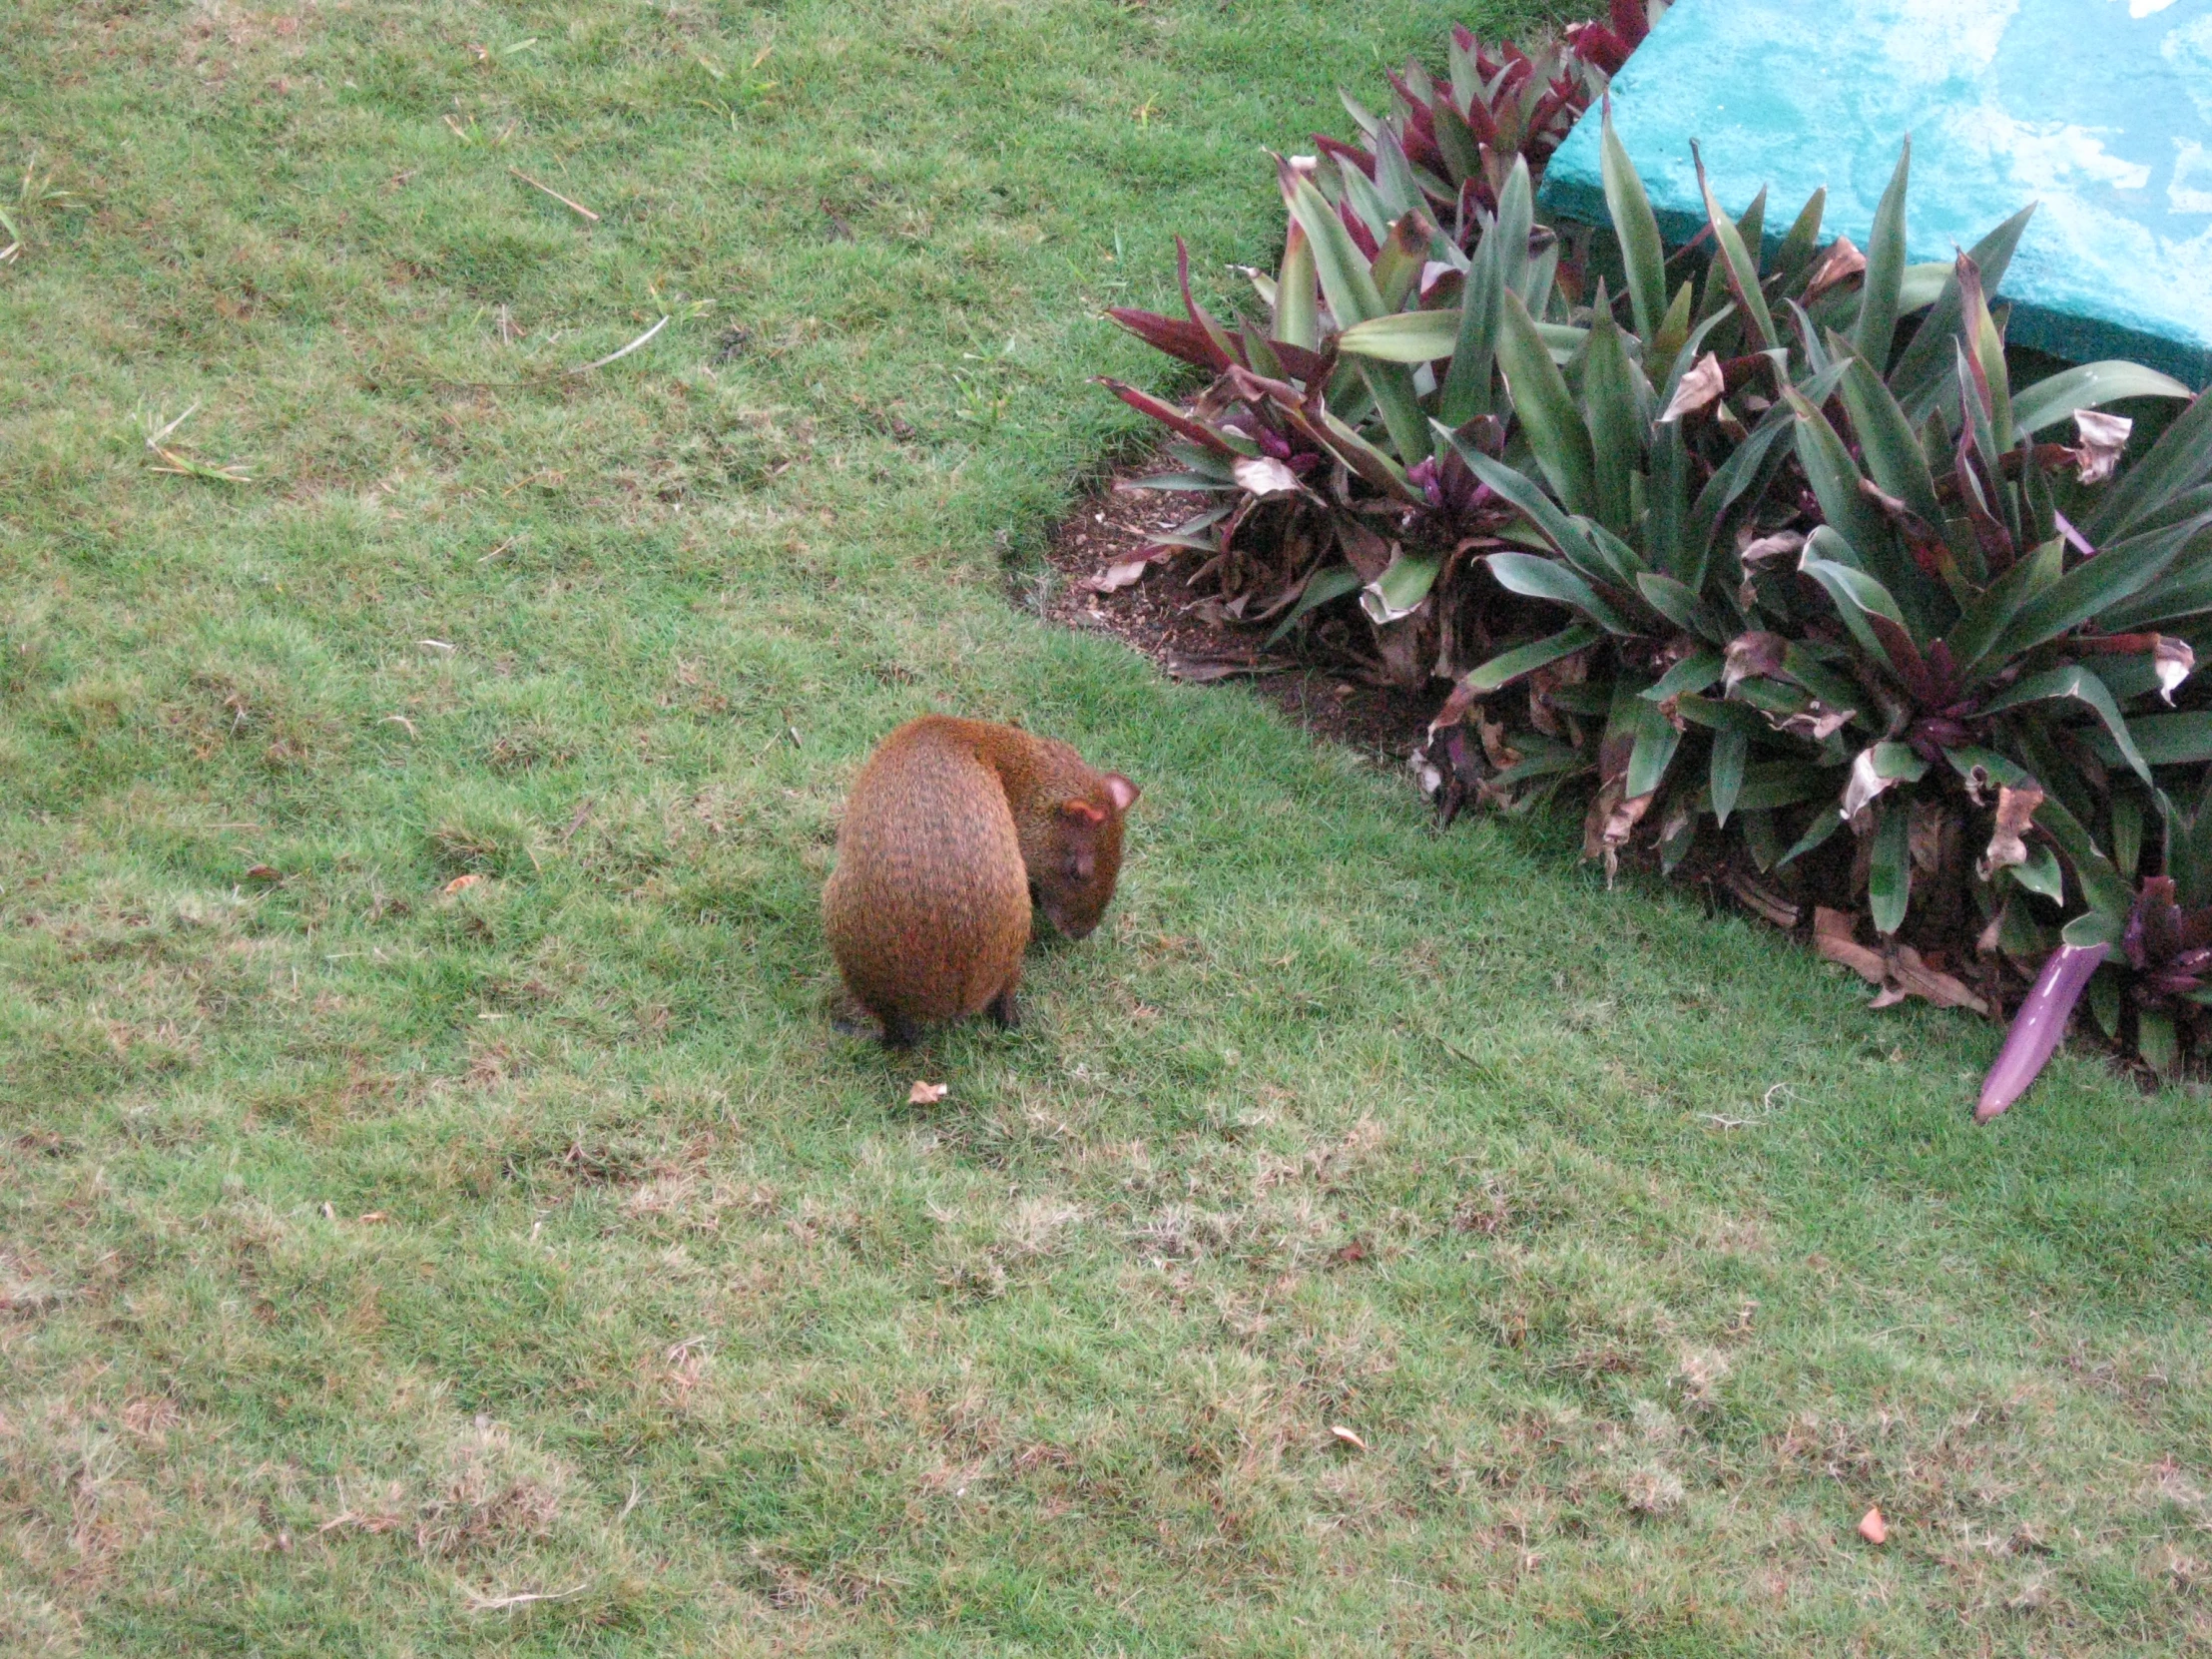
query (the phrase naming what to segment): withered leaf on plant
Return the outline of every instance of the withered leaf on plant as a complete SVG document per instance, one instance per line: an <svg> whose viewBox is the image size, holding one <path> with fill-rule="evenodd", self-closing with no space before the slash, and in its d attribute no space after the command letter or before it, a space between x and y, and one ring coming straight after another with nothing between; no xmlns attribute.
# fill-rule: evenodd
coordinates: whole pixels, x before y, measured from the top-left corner
<svg viewBox="0 0 2212 1659"><path fill-rule="evenodd" d="M1986 849L1977 866L1978 878L1987 882L1998 869L2025 864L2028 854L2023 837L2044 798L2043 792L2030 783L2014 787L1999 786L1994 828Z"/></svg>
<svg viewBox="0 0 2212 1659"><path fill-rule="evenodd" d="M2084 485L2105 482L2112 476L2132 430L2132 419L2089 408L2075 410L2073 418L2080 440L2079 446L2070 452L2078 465L2077 480Z"/></svg>
<svg viewBox="0 0 2212 1659"><path fill-rule="evenodd" d="M1660 418L1661 423L1674 421L1685 415L1704 409L1722 396L1725 388L1725 374L1717 353L1707 351L1682 377Z"/></svg>

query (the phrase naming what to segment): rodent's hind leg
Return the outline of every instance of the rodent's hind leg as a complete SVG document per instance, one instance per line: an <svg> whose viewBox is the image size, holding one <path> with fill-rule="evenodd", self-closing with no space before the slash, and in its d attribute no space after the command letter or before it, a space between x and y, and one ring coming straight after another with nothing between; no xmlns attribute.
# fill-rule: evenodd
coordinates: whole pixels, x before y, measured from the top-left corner
<svg viewBox="0 0 2212 1659"><path fill-rule="evenodd" d="M904 1016L893 1015L883 1018L881 1040L884 1048L894 1050L905 1050L914 1046L920 1035L917 1022Z"/></svg>
<svg viewBox="0 0 2212 1659"><path fill-rule="evenodd" d="M1012 1030L1019 1026L1021 1017L1016 998L1016 986L1012 983L1007 983L985 1008L988 1017L1001 1029Z"/></svg>

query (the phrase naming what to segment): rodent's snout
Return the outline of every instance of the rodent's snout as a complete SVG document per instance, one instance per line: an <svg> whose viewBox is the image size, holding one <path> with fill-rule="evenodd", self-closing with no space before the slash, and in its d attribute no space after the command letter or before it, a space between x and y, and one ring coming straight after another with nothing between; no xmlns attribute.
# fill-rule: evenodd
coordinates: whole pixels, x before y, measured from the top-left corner
<svg viewBox="0 0 2212 1659"><path fill-rule="evenodd" d="M1063 905L1048 899L1041 906L1057 932L1071 940L1081 940L1094 931L1100 919L1099 914L1078 915Z"/></svg>

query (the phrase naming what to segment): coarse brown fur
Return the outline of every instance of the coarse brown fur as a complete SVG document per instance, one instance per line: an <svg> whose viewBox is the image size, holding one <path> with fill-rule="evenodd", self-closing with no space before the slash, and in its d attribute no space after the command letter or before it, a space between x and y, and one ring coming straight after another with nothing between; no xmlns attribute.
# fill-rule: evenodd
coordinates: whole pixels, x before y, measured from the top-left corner
<svg viewBox="0 0 2212 1659"><path fill-rule="evenodd" d="M1014 1024L1022 955L1032 932L1032 897L1059 931L1079 939L1094 929L1113 893L1119 869L1124 814L1139 792L1125 777L1093 771L1068 745L996 724L932 715L901 726L877 746L854 783L837 841L837 862L824 892L825 926L847 989L881 1023L886 1043L910 1043L919 1025L988 1011L1003 1025Z"/></svg>

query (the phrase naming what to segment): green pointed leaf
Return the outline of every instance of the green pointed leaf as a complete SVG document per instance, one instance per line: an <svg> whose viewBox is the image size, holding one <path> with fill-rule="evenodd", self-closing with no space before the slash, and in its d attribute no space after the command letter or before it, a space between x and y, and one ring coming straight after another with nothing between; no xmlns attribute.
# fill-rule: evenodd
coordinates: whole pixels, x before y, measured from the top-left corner
<svg viewBox="0 0 2212 1659"><path fill-rule="evenodd" d="M1886 378L1894 395L1913 421L1922 422L1943 399L1951 380L1952 348L1962 317L1962 299L1954 269L1944 279L1933 308ZM1985 291L1996 291L2018 242L2035 209L2032 204L1993 230L1967 253L1979 273Z"/></svg>
<svg viewBox="0 0 2212 1659"><path fill-rule="evenodd" d="M1841 619L1870 657L1895 668L1888 651L1867 618L1881 616L1903 628L1907 625L1896 600L1879 580L1859 567L1858 556L1831 526L1819 526L1808 539L1800 560L1800 571L1816 580L1829 594Z"/></svg>
<svg viewBox="0 0 2212 1659"><path fill-rule="evenodd" d="M2117 542L2084 561L2021 606L1990 649L2000 658L2011 658L2054 639L2088 619L2106 614L2156 580L2175 560L2197 531L2212 526L2212 511L2182 524Z"/></svg>
<svg viewBox="0 0 2212 1659"><path fill-rule="evenodd" d="M1755 330L1759 345L1771 348L1780 343L1760 285L1757 261L1750 255L1738 226L1723 214L1705 177L1701 160L1697 164L1699 181L1708 217L1721 256L1716 264L1737 303Z"/></svg>
<svg viewBox="0 0 2212 1659"><path fill-rule="evenodd" d="M1493 230L1476 250L1462 285L1455 340L1438 397L1438 415L1446 427L1456 428L1477 415L1492 412L1495 351L1503 287L1501 237Z"/></svg>
<svg viewBox="0 0 2212 1659"><path fill-rule="evenodd" d="M1585 624L1577 623L1551 636L1500 654L1469 673L1461 683L1477 693L1484 694L1500 689L1519 677L1563 658L1596 642L1601 636L1598 630Z"/></svg>
<svg viewBox="0 0 2212 1659"><path fill-rule="evenodd" d="M2078 664L2030 675L1982 704L1981 715L1992 715L2042 701L2070 699L2080 701L2096 713L2126 763L2146 785L2152 782L2148 763L2136 745L2127 723L2104 685L2093 672Z"/></svg>
<svg viewBox="0 0 2212 1659"><path fill-rule="evenodd" d="M1493 553L1484 558L1496 580L1510 592L1570 606L1608 632L1631 637L1639 632L1581 576L1558 559L1529 554Z"/></svg>
<svg viewBox="0 0 2212 1659"><path fill-rule="evenodd" d="M1852 336L1857 350L1879 373L1887 368L1900 309L1902 281L1906 264L1906 204L1912 147L1909 136L1902 147L1897 166L1878 206L1866 255L1860 314Z"/></svg>
<svg viewBox="0 0 2212 1659"><path fill-rule="evenodd" d="M2084 897L2092 910L2120 923L2132 908L2135 894L2131 885L2098 847L2083 825L2053 795L2047 795L2034 811L2034 823L2049 835L2063 857L2072 866Z"/></svg>
<svg viewBox="0 0 2212 1659"><path fill-rule="evenodd" d="M2111 402L2134 397L2190 398L2193 394L2185 384L2144 365L2125 360L2103 360L2065 369L2015 393L2012 400L2014 421L2018 432L2030 434L2069 418L2078 408L2097 408Z"/></svg>
<svg viewBox="0 0 2212 1659"><path fill-rule="evenodd" d="M1947 639L1953 659L1962 670L1973 670L1992 654L1992 648L2026 603L2061 579L2063 543L2055 538L2036 547L1984 590L1979 599L1968 605ZM1989 668L2001 667L2006 659L1999 655Z"/></svg>
<svg viewBox="0 0 2212 1659"><path fill-rule="evenodd" d="M1643 457L1643 435L1649 425L1639 401L1648 401L1648 388L1638 397L1637 370L1628 357L1620 331L1606 303L1602 277L1594 310L1582 375L1582 396L1594 467L1598 519L1614 532L1626 534L1633 523L1631 480Z"/></svg>
<svg viewBox="0 0 2212 1659"><path fill-rule="evenodd" d="M1711 809L1719 823L1724 826L1735 809L1744 783L1750 744L1749 736L1743 730L1730 728L1718 731L1713 740L1710 759L1708 792Z"/></svg>
<svg viewBox="0 0 2212 1659"><path fill-rule="evenodd" d="M1694 284L1686 280L1679 285L1655 334L1647 336L1650 342L1647 360L1656 363L1670 362L1679 353L1690 331Z"/></svg>
<svg viewBox="0 0 2212 1659"><path fill-rule="evenodd" d="M2135 717L2130 723L2131 732L2144 759L2153 766L2197 764L2212 761L2212 711L2186 711Z"/></svg>
<svg viewBox="0 0 2212 1659"><path fill-rule="evenodd" d="M2010 868L2013 879L2029 891L2059 903L2064 901L2063 877L2056 855L2048 845L2038 843L2030 847L2026 861Z"/></svg>
<svg viewBox="0 0 2212 1659"><path fill-rule="evenodd" d="M1935 483L1910 422L1880 376L1865 360L1856 358L1847 365L1839 389L1868 468L1876 484L1888 494L1904 501L1907 507L1933 527L1940 527L1944 518L1937 500Z"/></svg>
<svg viewBox="0 0 2212 1659"><path fill-rule="evenodd" d="M1400 553L1362 593L1361 608L1377 626L1385 626L1411 614L1428 596L1442 563L1441 555Z"/></svg>
<svg viewBox="0 0 2212 1659"><path fill-rule="evenodd" d="M1597 517L1595 466L1588 431L1560 373L1519 294L1504 294L1498 358L1505 374L1514 409L1531 449L1557 496L1572 512Z"/></svg>
<svg viewBox="0 0 2212 1659"><path fill-rule="evenodd" d="M1315 609L1359 590L1362 585L1358 572L1348 564L1340 563L1319 568L1307 578L1296 606L1278 625L1265 641L1263 649L1271 648L1288 635L1296 623Z"/></svg>
<svg viewBox="0 0 2212 1659"><path fill-rule="evenodd" d="M1345 352L1394 363L1416 364L1435 360L1452 354L1458 338L1462 317L1458 310L1413 310L1385 314L1347 328L1339 335L1339 346Z"/></svg>
<svg viewBox="0 0 2212 1659"><path fill-rule="evenodd" d="M1320 284L1341 329L1387 312L1369 264L1336 213L1312 182L1285 163L1279 167L1279 178L1287 206L1312 251ZM1378 231L1378 236L1386 235L1386 228Z"/></svg>
<svg viewBox="0 0 2212 1659"><path fill-rule="evenodd" d="M1868 877L1870 911L1879 933L1892 936L1903 923L1909 907L1912 882L1909 803L1894 796L1885 798L1878 806Z"/></svg>
<svg viewBox="0 0 2212 1659"><path fill-rule="evenodd" d="M1775 279L1779 291L1787 294L1795 292L1801 279L1808 274L1818 245L1820 228L1824 214L1826 190L1823 186L1809 198L1783 240L1775 261Z"/></svg>
<svg viewBox="0 0 2212 1659"><path fill-rule="evenodd" d="M1672 577L1658 573L1642 573L1635 578L1638 590L1648 605L1677 626L1715 644L1725 645L1738 631L1722 620L1698 594Z"/></svg>
<svg viewBox="0 0 2212 1659"><path fill-rule="evenodd" d="M1656 682L1641 693L1649 701L1660 702L1685 694L1702 693L1721 679L1725 668L1724 660L1718 652L1700 648L1676 663Z"/></svg>
<svg viewBox="0 0 2212 1659"><path fill-rule="evenodd" d="M1624 795L1628 800L1654 793L1664 781L1666 772L1680 746L1681 734L1652 704L1630 690L1624 681L1616 695L1611 720L1613 727L1633 734L1633 744L1623 784Z"/></svg>
<svg viewBox="0 0 2212 1659"><path fill-rule="evenodd" d="M2212 480L2212 396L2200 395L2167 427L2152 448L2123 473L2083 528L2093 542L2101 543L2124 535L2155 514L2171 500Z"/></svg>
<svg viewBox="0 0 2212 1659"><path fill-rule="evenodd" d="M1493 239L1498 245L1500 257L1499 271L1504 288L1521 294L1524 303L1529 303L1534 272L1528 246L1534 219L1533 189L1525 158L1516 154L1503 190L1499 192L1496 219L1484 239L1485 247Z"/></svg>
<svg viewBox="0 0 2212 1659"><path fill-rule="evenodd" d="M1294 220L1287 234L1285 252L1275 288L1274 337L1286 344L1311 351L1318 349L1320 341L1318 276L1312 248L1302 228Z"/></svg>
<svg viewBox="0 0 2212 1659"><path fill-rule="evenodd" d="M1899 314L1903 316L1928 307L1939 299L1944 283L1952 277L1953 270L1951 262L1932 262L1906 266L1900 285Z"/></svg>
<svg viewBox="0 0 2212 1659"><path fill-rule="evenodd" d="M1933 596L1927 578L1899 544L1882 513L1860 488L1861 474L1848 449L1821 410L1793 386L1784 393L1796 416L1796 452L1819 501L1828 526L1841 536L1855 555L1844 560L1872 573L1925 623ZM1842 364L1845 380L1858 359Z"/></svg>
<svg viewBox="0 0 2212 1659"><path fill-rule="evenodd" d="M1667 312L1664 246L1647 194L1612 125L1608 103L1601 117L1601 172L1606 206L1623 259L1636 333L1643 340L1654 340Z"/></svg>

